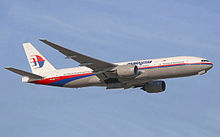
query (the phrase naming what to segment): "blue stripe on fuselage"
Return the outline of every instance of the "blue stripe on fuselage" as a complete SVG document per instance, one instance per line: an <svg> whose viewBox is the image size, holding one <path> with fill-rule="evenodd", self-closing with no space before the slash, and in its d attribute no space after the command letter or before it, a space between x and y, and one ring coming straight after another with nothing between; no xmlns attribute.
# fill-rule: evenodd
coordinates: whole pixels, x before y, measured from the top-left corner
<svg viewBox="0 0 220 137"><path fill-rule="evenodd" d="M66 83L76 80L87 77L92 76L94 76L94 74L90 74L86 75L74 77L64 79L54 82L53 82L47 85L60 86L64 86ZM162 66L164 65L158 66L152 66L144 67L140 67L139 70L148 69L162 68L167 67L183 66L186 65L212 65L210 64L205 64L201 63L199 64L195 64L191 63L193 64L179 64L169 65L165 66L167 65Z"/></svg>
<svg viewBox="0 0 220 137"><path fill-rule="evenodd" d="M141 67L139 68L140 70L145 69L151 69L158 68L171 67L179 66L190 65L212 65L210 64L204 64L202 63L198 64L193 63L189 64L181 64L167 65L155 66Z"/></svg>
<svg viewBox="0 0 220 137"><path fill-rule="evenodd" d="M90 75L86 75L74 77L61 80L48 84L48 85L59 86L64 86L66 83L79 79L91 76L95 75L93 74L88 74Z"/></svg>

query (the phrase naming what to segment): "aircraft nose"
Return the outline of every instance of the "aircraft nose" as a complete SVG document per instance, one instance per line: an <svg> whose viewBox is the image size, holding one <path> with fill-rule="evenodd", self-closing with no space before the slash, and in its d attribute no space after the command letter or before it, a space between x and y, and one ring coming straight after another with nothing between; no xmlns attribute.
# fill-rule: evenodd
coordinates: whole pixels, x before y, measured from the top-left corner
<svg viewBox="0 0 220 137"><path fill-rule="evenodd" d="M210 62L207 66L207 69L205 70L208 70L212 68L213 67L213 63Z"/></svg>

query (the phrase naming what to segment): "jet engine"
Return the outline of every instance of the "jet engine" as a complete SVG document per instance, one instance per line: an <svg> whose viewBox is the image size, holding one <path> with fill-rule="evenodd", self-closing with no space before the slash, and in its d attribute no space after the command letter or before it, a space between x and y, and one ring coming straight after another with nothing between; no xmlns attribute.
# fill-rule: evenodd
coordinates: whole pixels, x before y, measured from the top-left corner
<svg viewBox="0 0 220 137"><path fill-rule="evenodd" d="M152 82L148 82L142 87L142 91L143 90L149 93L157 93L165 91L166 87L166 83L163 81L150 81Z"/></svg>
<svg viewBox="0 0 220 137"><path fill-rule="evenodd" d="M135 65L131 65L127 64L129 65L123 65L117 66L116 71L118 76L121 77L127 78L130 77L134 77L138 75L138 67Z"/></svg>

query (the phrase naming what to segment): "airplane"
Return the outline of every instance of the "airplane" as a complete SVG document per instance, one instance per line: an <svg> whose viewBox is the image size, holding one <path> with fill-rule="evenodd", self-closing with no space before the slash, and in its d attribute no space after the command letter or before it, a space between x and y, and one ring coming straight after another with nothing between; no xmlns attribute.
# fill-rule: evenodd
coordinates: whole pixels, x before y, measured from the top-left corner
<svg viewBox="0 0 220 137"><path fill-rule="evenodd" d="M57 69L30 43L22 43L29 63L31 68L32 72L28 72L11 67L4 67L8 70L18 74L22 76L22 82L27 83L40 84L44 85L61 87L72 88L78 88L94 86L105 87L108 89L117 89L140 88L144 91L151 93L157 93L165 91L166 87L166 83L162 79L184 77L196 75L200 75L204 74L213 67L213 64L205 58L189 56L182 56L163 58L132 61L123 62L117 63L111 63L91 57L82 54L63 47L44 39L40 39L40 41L49 46L57 50L66 56L67 59L71 59L79 63L80 65L73 68Z"/></svg>

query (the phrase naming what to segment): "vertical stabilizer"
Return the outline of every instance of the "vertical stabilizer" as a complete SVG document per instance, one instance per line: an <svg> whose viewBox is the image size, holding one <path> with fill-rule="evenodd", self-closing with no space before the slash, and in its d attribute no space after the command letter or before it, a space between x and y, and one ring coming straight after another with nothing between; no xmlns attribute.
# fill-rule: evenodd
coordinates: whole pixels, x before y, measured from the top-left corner
<svg viewBox="0 0 220 137"><path fill-rule="evenodd" d="M42 73L51 71L56 70L49 62L45 57L41 55L37 49L35 49L35 47L30 43L23 43L23 46L29 63L32 71L32 73L37 74L42 74Z"/></svg>

